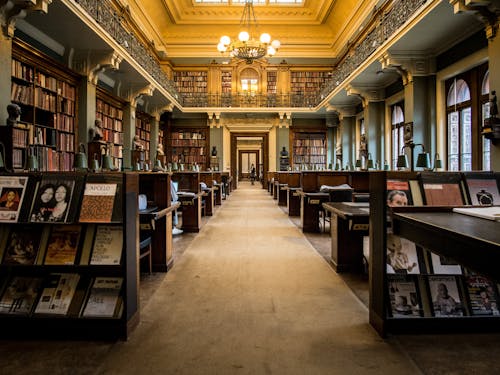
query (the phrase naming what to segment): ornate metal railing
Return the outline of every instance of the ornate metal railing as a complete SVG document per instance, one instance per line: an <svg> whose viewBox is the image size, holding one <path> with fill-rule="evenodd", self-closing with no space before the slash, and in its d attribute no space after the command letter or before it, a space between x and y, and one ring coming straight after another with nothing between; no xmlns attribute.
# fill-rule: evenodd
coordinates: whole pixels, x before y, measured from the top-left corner
<svg viewBox="0 0 500 375"><path fill-rule="evenodd" d="M367 59L417 11L417 10L429 0L396 0L388 10L377 14L372 24L375 25L371 31L362 38L359 42L348 48L338 64L333 70L331 78L326 81L318 92L310 95L249 95L243 94L223 95L201 94L180 94L175 85L161 68L157 60L147 48L129 31L123 26L123 17L114 9L109 0L72 0L77 3L112 37L127 50L132 58L138 63L173 97L186 107L313 107L317 105L325 98L338 86L347 79L352 72Z"/></svg>
<svg viewBox="0 0 500 375"><path fill-rule="evenodd" d="M140 64L142 68L148 72L154 80L160 84L168 93L178 100L182 100L181 96L173 83L162 69L157 60L152 54L135 36L135 35L125 28L123 24L123 16L117 13L117 12L110 3L110 0L72 0L81 6L109 35L118 43L124 47L135 61Z"/></svg>
<svg viewBox="0 0 500 375"><path fill-rule="evenodd" d="M323 85L319 93L321 101L327 96L338 86L347 79L349 75L373 53L411 17L421 6L425 4L428 0L398 0L385 12L379 14L373 23L375 26L354 48L353 54L348 50L334 69L331 79Z"/></svg>

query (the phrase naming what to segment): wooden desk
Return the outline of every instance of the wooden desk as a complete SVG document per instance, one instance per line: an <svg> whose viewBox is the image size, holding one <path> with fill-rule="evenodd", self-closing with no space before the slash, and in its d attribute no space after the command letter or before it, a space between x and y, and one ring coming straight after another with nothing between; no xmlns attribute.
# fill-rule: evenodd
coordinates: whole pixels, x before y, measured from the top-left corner
<svg viewBox="0 0 500 375"><path fill-rule="evenodd" d="M280 183L278 183L277 186L278 194L277 192L278 198L278 205L281 206L286 206L287 204L287 200L288 194L287 188L288 184Z"/></svg>
<svg viewBox="0 0 500 375"><path fill-rule="evenodd" d="M322 204L325 210L331 214L330 230L331 236L331 260L336 272L353 271L358 272L362 272L363 268L363 237L369 235L369 203L333 202L327 202Z"/></svg>
<svg viewBox="0 0 500 375"><path fill-rule="evenodd" d="M214 211L214 196L215 188L213 187L209 187L205 188L202 188L204 205L205 206L205 210L204 214L207 216L212 216Z"/></svg>
<svg viewBox="0 0 500 375"><path fill-rule="evenodd" d="M179 207L181 203L177 202L164 209L148 210L139 210L141 226L147 222L152 227L150 228L152 235L152 268L154 272L167 272L173 265L173 251L172 228L172 212Z"/></svg>
<svg viewBox="0 0 500 375"><path fill-rule="evenodd" d="M301 198L301 193L300 195L301 188L299 187L293 187L287 186L287 202L288 212L289 216L300 216Z"/></svg>
<svg viewBox="0 0 500 375"><path fill-rule="evenodd" d="M199 232L201 225L201 198L202 192L194 193L178 192L178 199L180 203L182 210L182 230L186 232Z"/></svg>
<svg viewBox="0 0 500 375"><path fill-rule="evenodd" d="M319 219L319 213L322 208L321 204L329 201L330 194L326 193L308 193L301 191L299 191L301 200L300 207L300 212L302 228L302 232L320 232Z"/></svg>
<svg viewBox="0 0 500 375"><path fill-rule="evenodd" d="M214 204L217 205L221 205L222 203L222 191L223 187L222 184L218 183L214 183L213 187L214 191Z"/></svg>
<svg viewBox="0 0 500 375"><path fill-rule="evenodd" d="M437 212L437 207L419 207L419 212L393 212L393 232L398 234L438 254L449 258L477 272L488 275L497 281L500 281L500 223L493 221L452 212L452 208L443 208Z"/></svg>

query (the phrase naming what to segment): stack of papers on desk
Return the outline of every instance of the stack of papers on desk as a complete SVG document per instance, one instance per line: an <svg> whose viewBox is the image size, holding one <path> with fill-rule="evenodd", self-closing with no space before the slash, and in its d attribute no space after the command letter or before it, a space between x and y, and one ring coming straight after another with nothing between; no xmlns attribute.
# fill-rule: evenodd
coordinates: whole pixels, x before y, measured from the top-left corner
<svg viewBox="0 0 500 375"><path fill-rule="evenodd" d="M196 196L196 193L192 192L179 192L176 194L180 197L192 197Z"/></svg>
<svg viewBox="0 0 500 375"><path fill-rule="evenodd" d="M453 212L477 217L491 220L500 221L500 206L489 206L485 207L469 207L453 208Z"/></svg>

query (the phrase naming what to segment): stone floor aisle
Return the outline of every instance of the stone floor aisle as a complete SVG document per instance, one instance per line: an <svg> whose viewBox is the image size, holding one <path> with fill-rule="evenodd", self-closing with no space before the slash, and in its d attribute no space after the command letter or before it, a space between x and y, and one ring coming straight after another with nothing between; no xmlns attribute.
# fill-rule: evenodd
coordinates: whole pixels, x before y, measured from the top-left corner
<svg viewBox="0 0 500 375"><path fill-rule="evenodd" d="M268 193L259 186L242 183L202 229L167 276L150 301L141 311L141 322L128 341L115 344L104 358L98 372L105 374L363 374L418 373L411 361L392 346L381 340L367 323L367 310L311 246L300 231L277 206Z"/></svg>

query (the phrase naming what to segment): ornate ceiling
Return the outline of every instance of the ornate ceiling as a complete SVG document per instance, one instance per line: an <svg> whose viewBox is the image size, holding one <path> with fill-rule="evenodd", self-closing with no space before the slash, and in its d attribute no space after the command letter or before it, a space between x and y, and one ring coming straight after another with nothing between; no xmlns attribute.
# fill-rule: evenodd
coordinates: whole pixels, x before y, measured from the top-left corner
<svg viewBox="0 0 500 375"><path fill-rule="evenodd" d="M273 38L281 41L282 46L274 59L278 62L284 59L293 63L327 63L332 64L337 56L347 43L362 27L380 1L344 0L305 0L304 5L254 6L260 32L269 32ZM154 43L158 50L163 52L174 64L189 63L189 59L196 59L197 64L221 58L216 46L223 33L235 38L240 30L240 22L243 6L232 6L197 4L190 0L120 0L129 6L143 30ZM204 57L207 61L201 61Z"/></svg>

